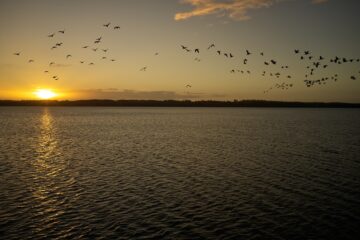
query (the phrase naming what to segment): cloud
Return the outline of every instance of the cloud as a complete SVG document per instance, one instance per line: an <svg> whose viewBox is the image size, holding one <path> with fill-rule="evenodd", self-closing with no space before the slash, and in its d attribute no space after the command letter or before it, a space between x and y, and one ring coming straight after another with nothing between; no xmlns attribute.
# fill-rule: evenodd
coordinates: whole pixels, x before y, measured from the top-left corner
<svg viewBox="0 0 360 240"><path fill-rule="evenodd" d="M76 90L65 95L70 96L73 99L109 99L118 100L122 99L131 100L174 100L193 99L197 99L205 97L200 93L194 93L190 92L184 93L179 93L171 91L139 91L124 89L126 90L119 90L115 88L108 89L96 89Z"/></svg>
<svg viewBox="0 0 360 240"><path fill-rule="evenodd" d="M192 17L209 15L214 14L221 16L227 16L234 20L246 20L251 17L247 13L251 10L262 8L267 8L275 4L281 2L288 1L290 0L181 0L181 3L190 5L194 7L191 11L176 13L175 20L185 20ZM329 0L311 0L313 4L318 4L327 2Z"/></svg>

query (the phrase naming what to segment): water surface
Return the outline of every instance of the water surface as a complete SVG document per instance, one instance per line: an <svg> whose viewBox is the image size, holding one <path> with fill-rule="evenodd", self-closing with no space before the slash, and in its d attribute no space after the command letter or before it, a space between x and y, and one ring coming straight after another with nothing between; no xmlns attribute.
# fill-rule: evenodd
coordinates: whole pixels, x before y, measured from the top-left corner
<svg viewBox="0 0 360 240"><path fill-rule="evenodd" d="M0 107L0 234L2 239L136 239L140 238L171 239L353 239L360 234L360 109L352 109L181 108L161 108L23 107Z"/></svg>

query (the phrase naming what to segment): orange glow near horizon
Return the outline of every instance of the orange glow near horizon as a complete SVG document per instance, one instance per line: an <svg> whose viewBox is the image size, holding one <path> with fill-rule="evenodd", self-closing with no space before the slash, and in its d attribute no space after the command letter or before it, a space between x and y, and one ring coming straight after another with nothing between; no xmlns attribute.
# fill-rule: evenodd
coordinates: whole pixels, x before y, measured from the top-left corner
<svg viewBox="0 0 360 240"><path fill-rule="evenodd" d="M50 89L37 89L34 93L34 94L37 98L45 100L47 99L51 99L59 95L52 90Z"/></svg>

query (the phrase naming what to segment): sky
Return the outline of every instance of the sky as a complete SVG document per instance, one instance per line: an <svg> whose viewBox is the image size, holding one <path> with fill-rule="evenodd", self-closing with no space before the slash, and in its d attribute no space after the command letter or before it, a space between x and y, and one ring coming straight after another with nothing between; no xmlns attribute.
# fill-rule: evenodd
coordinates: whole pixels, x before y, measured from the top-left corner
<svg viewBox="0 0 360 240"><path fill-rule="evenodd" d="M195 100L210 99L216 100L255 99L289 101L360 102L360 62L355 61L360 57L360 34L358 30L360 1L353 0L129 0L0 0L0 99L38 99L34 92L38 89L51 89L57 93L56 99L185 99ZM308 88L303 80L316 81L327 77L326 84L316 84ZM349 62L340 64L329 61L335 57L346 58ZM63 43L55 49L51 49L57 43ZM231 54L235 57L226 57L223 53ZM321 62L317 69L312 64ZM300 54L295 54L294 49L300 50ZM310 55L304 55L304 51L310 51ZM276 86L287 86L284 90ZM207 50L212 43L216 46ZM275 60L277 65L273 64L269 60ZM101 37L99 44L94 42ZM246 50L252 53L247 56ZM310 75L312 67L315 71ZM280 72L279 78L274 76ZM180 46L185 46L189 52ZM320 55L325 59L320 61ZM109 27L102 26L109 23ZM13 54L21 52L19 56Z"/></svg>

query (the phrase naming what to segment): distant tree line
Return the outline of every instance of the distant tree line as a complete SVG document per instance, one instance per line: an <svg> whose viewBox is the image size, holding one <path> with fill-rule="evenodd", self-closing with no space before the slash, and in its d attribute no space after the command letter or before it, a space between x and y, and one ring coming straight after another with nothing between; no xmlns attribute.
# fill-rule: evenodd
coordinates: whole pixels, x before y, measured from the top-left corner
<svg viewBox="0 0 360 240"><path fill-rule="evenodd" d="M241 100L225 101L203 100L199 101L181 100L107 100L95 99L93 100L73 100L75 101L64 100L0 100L0 106L98 106L121 107L276 107L309 108L360 108L360 103L323 102L290 102L276 101L254 100Z"/></svg>

